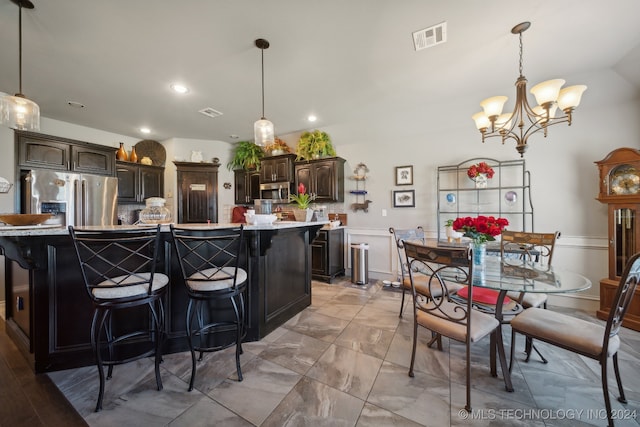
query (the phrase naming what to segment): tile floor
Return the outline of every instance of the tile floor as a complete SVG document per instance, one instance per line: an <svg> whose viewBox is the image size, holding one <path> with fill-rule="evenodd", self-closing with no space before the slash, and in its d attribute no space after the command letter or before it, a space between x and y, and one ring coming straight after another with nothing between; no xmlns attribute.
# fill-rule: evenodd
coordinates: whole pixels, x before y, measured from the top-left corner
<svg viewBox="0 0 640 427"><path fill-rule="evenodd" d="M113 378L107 383L103 412L94 413L98 382L95 366L51 373L50 377L90 426L136 425L141 426L386 426L526 425L549 426L607 425L597 363L541 343L537 345L551 361L545 366L534 357L526 364L520 352L512 373L515 392L506 393L501 375L496 378L489 376L488 338L474 345L472 355L472 415L463 411L465 397L464 346L444 339L442 352L426 347L427 333L421 332L414 378L408 378L412 329L409 310L399 320L400 293L384 288L377 282L362 287L343 280L328 284L313 281L313 304L260 342L245 343L242 361L244 381L237 382L232 350L206 355L198 367L195 389L187 393L190 364L188 353L167 355L162 366L163 392L155 389L152 360L148 359L116 367ZM622 405L611 395L619 426L638 426L640 407L640 333L624 328L620 362L628 405ZM599 322L591 314L571 310L572 314ZM506 326L504 333L509 338L510 330ZM615 393L614 379L609 390Z"/></svg>

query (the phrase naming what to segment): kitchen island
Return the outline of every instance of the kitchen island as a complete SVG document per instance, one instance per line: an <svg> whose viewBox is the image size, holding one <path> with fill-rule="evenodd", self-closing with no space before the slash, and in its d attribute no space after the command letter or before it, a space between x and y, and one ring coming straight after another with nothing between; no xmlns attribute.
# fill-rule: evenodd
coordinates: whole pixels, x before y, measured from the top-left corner
<svg viewBox="0 0 640 427"><path fill-rule="evenodd" d="M5 268L7 332L30 361L35 372L45 372L94 364L90 343L90 328L92 316L92 305L86 291L71 239L66 228L33 227L28 229L0 229L0 245L5 256ZM249 282L245 301L247 306L247 341L257 341L311 304L311 243L325 222L278 222L273 225L245 225L246 252L241 262L248 272ZM165 354L188 350L185 332L185 315L188 299L172 244L168 226L163 226L158 271L170 276L170 288L165 303L165 321L167 334L164 349ZM125 324L140 325L149 321L143 310L130 309L116 314L125 317ZM235 224L202 224L201 227L226 228ZM102 227L111 229L125 226Z"/></svg>

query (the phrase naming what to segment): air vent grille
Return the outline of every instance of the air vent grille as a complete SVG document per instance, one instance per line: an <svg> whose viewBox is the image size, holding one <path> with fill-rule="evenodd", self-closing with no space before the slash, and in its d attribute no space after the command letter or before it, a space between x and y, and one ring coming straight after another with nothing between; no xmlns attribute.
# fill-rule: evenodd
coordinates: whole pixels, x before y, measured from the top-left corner
<svg viewBox="0 0 640 427"><path fill-rule="evenodd" d="M223 115L223 113L214 109L210 107L206 107L206 108L199 110L199 114L200 113L206 116L213 118Z"/></svg>
<svg viewBox="0 0 640 427"><path fill-rule="evenodd" d="M418 51L443 43L447 41L447 22L443 22L428 28L414 32L413 34L414 46L415 50Z"/></svg>

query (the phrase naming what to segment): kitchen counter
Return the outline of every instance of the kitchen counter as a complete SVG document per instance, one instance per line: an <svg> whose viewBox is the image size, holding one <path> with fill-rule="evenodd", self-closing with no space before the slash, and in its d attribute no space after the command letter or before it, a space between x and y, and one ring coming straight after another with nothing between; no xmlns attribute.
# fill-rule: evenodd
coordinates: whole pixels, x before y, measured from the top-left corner
<svg viewBox="0 0 640 427"><path fill-rule="evenodd" d="M68 230L63 227L34 227L23 229L0 228L0 244L5 254L6 296L7 332L30 362L37 373L94 364L89 335L92 313L92 304L87 294ZM302 222L285 221L267 225L245 225L246 250L241 260L243 267L247 269L249 282L246 299L248 318L247 341L259 340L311 304L311 287L312 267L311 244L320 230L327 222ZM188 350L185 332L185 315L188 298L171 241L168 225L163 225L158 270L170 276L170 288L165 305L167 332L164 353L172 353ZM143 313L133 309L118 314L126 317L125 323L136 324L149 321ZM235 226L238 224L184 224L194 228L221 228ZM132 228L130 226L91 227L99 230Z"/></svg>

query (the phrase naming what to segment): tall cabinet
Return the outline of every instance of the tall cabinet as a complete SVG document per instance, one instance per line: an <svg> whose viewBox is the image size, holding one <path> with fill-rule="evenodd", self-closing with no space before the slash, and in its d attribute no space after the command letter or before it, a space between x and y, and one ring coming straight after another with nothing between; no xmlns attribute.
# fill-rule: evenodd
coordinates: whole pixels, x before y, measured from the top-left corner
<svg viewBox="0 0 640 427"><path fill-rule="evenodd" d="M509 222L509 229L521 231L534 231L534 212L531 197L530 172L525 168L525 159L502 161L486 158L473 158L458 164L438 167L437 178L438 203L437 208L438 239L444 238L444 230L445 222L460 217L483 215L507 218ZM494 176L488 180L485 188L477 188L475 183L468 177L467 172L470 166L485 161L494 171Z"/></svg>
<svg viewBox="0 0 640 427"><path fill-rule="evenodd" d="M177 183L178 223L206 223L209 221L212 223L218 222L218 164L208 163L180 162L175 162L177 173Z"/></svg>
<svg viewBox="0 0 640 427"><path fill-rule="evenodd" d="M629 258L640 250L640 150L629 148L620 148L611 152L602 160L595 162L599 170L599 191L597 200L608 205L608 237L609 241L608 256L608 277L600 280L600 308L596 315L601 319L606 320L618 287L620 279ZM640 290L636 290L635 294L624 320L623 325L640 332Z"/></svg>

